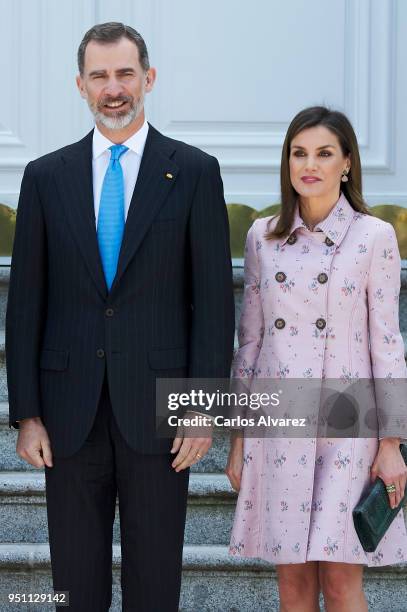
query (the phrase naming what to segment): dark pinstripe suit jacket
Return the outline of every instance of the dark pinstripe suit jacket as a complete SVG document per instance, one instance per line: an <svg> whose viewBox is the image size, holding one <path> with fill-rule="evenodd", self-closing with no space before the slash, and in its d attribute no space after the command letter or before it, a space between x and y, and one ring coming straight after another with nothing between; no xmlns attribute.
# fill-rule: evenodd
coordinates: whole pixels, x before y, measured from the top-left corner
<svg viewBox="0 0 407 612"><path fill-rule="evenodd" d="M16 421L26 417L41 416L49 434L54 456L68 456L80 448L92 426L106 367L113 410L122 433L131 447L142 452L166 452L171 441L155 438L155 378L163 376L228 377L233 348L234 312L228 222L218 161L198 149L166 137L150 126L138 177L126 223L116 277L109 293L106 286L97 244L92 187L92 131L80 141L29 163L23 177L18 208L6 320L6 351L10 415L10 426L18 427Z"/></svg>

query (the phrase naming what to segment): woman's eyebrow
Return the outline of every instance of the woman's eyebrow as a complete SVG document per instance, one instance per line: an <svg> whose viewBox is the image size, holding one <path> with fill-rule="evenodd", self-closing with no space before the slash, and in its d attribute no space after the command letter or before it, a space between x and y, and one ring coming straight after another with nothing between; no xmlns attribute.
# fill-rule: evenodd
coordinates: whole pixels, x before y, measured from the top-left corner
<svg viewBox="0 0 407 612"><path fill-rule="evenodd" d="M322 147L317 147L317 150L319 150L327 148L336 148L335 145L327 144L329 145L320 146ZM292 148L302 149L305 150L305 147L303 147L299 145L292 145Z"/></svg>

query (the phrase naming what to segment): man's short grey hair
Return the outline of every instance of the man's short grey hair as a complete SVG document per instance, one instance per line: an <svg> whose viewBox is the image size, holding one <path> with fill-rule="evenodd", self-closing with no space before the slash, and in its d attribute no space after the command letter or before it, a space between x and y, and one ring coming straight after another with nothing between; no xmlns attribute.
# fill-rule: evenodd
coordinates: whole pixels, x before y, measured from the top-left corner
<svg viewBox="0 0 407 612"><path fill-rule="evenodd" d="M110 44L118 41L122 38L126 38L133 42L138 47L140 65L146 72L150 67L147 48L143 37L133 28L120 22L109 22L100 24L94 26L86 32L79 46L77 56L78 66L81 77L84 71L84 63L86 47L90 41L94 41L100 44Z"/></svg>

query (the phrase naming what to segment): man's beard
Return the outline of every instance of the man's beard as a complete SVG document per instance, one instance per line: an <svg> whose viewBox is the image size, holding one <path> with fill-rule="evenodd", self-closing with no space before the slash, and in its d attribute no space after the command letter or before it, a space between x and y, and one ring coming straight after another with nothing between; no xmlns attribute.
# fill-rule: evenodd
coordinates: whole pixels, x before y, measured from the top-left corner
<svg viewBox="0 0 407 612"><path fill-rule="evenodd" d="M133 122L141 113L144 107L144 93L143 91L136 102L132 96L121 96L115 99L108 97L103 98L97 103L90 103L88 100L88 105L95 119L95 121L100 123L107 128L113 130L120 130L125 128ZM107 103L116 102L118 101L125 102L129 102L130 107L129 111L124 112L119 110L113 115L108 116L103 113L102 109Z"/></svg>

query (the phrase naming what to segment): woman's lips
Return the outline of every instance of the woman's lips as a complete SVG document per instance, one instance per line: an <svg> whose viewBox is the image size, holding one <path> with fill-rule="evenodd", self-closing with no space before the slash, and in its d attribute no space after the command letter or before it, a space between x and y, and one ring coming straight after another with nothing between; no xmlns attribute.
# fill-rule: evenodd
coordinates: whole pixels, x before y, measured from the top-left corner
<svg viewBox="0 0 407 612"><path fill-rule="evenodd" d="M301 179L304 183L311 184L322 181L319 178L310 176L305 176L301 177Z"/></svg>

